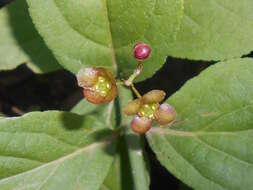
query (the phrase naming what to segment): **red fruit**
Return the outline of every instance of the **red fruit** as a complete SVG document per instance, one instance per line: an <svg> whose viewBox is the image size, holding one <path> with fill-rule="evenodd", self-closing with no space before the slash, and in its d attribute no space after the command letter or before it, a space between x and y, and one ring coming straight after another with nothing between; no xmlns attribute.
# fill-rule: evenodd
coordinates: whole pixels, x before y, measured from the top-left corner
<svg viewBox="0 0 253 190"><path fill-rule="evenodd" d="M136 115L131 122L131 125L130 123L132 130L136 133L141 134L145 134L151 127L152 123L152 119L150 119L146 117L140 117L137 115Z"/></svg>
<svg viewBox="0 0 253 190"><path fill-rule="evenodd" d="M167 125L174 121L176 117L176 112L174 108L170 105L166 103L162 103L154 114L154 116L157 122L161 125Z"/></svg>
<svg viewBox="0 0 253 190"><path fill-rule="evenodd" d="M149 47L150 46L144 43L139 43L135 45L134 50L134 56L137 60L142 61L146 59L150 56L151 50L151 48Z"/></svg>

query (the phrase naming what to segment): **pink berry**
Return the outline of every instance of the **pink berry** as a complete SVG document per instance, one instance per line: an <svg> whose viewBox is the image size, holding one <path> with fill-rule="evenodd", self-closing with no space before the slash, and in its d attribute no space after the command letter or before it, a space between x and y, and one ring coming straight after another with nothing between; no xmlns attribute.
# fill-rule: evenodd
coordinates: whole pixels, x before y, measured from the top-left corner
<svg viewBox="0 0 253 190"><path fill-rule="evenodd" d="M167 125L171 123L175 120L176 116L176 112L174 108L170 105L166 103L162 103L164 104L161 104L157 110L154 115L157 122L161 125Z"/></svg>
<svg viewBox="0 0 253 190"><path fill-rule="evenodd" d="M141 117L137 115L136 115L131 122L131 127L134 132L140 134L145 134L151 127L152 123L152 119L146 118L148 117Z"/></svg>
<svg viewBox="0 0 253 190"><path fill-rule="evenodd" d="M137 43L134 48L134 56L137 60L142 61L146 59L150 56L151 50L149 46L150 45L148 45L144 43Z"/></svg>

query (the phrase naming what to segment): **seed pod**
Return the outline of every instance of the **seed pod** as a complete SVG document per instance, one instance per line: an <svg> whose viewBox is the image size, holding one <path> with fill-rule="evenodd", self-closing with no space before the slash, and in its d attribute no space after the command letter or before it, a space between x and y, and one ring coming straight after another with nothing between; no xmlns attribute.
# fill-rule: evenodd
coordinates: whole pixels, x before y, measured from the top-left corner
<svg viewBox="0 0 253 190"><path fill-rule="evenodd" d="M87 101L93 104L101 104L105 103L105 97L100 95L100 94L92 90L84 89L83 91L83 95L84 95Z"/></svg>
<svg viewBox="0 0 253 190"><path fill-rule="evenodd" d="M157 122L161 125L167 125L174 121L176 117L176 112L174 108L170 105L166 103L162 103L154 114L154 116Z"/></svg>
<svg viewBox="0 0 253 190"><path fill-rule="evenodd" d="M158 103L160 102L165 98L166 94L164 91L160 90L153 90L149 92L144 95L143 96L142 98L143 102L148 104L151 103Z"/></svg>
<svg viewBox="0 0 253 190"><path fill-rule="evenodd" d="M103 68L98 68L98 75L100 75L106 78L110 84L111 85L111 89L107 94L105 100L105 102L109 102L113 100L117 95L117 88L116 81L112 73L109 71Z"/></svg>
<svg viewBox="0 0 253 190"><path fill-rule="evenodd" d="M103 68L99 68L91 67L90 68L86 68L79 71L77 75L78 85L84 88L83 93L87 100L91 103L96 104L100 104L107 103L113 100L117 95L117 89L116 82L113 76L110 72Z"/></svg>
<svg viewBox="0 0 253 190"><path fill-rule="evenodd" d="M103 68L99 67L101 68L96 68L97 74L99 76L103 77L109 81L111 81L109 82L113 84L111 85L116 85L116 82L114 77L112 73L104 68Z"/></svg>
<svg viewBox="0 0 253 190"><path fill-rule="evenodd" d="M112 102L110 101L114 100L117 95L117 89L116 82L114 85L113 83L111 89L106 96L105 101L105 103Z"/></svg>
<svg viewBox="0 0 253 190"><path fill-rule="evenodd" d="M92 67L88 67L83 69L82 69L78 72L76 76L78 83L79 86L83 88L87 87L91 87L92 86L97 82L98 78L98 72L96 68Z"/></svg>
<svg viewBox="0 0 253 190"><path fill-rule="evenodd" d="M133 115L137 114L139 110L141 107L142 103L140 99L136 99L130 102L124 107L123 112L127 115Z"/></svg>
<svg viewBox="0 0 253 190"><path fill-rule="evenodd" d="M149 46L150 45L148 45L144 43L137 43L134 47L134 56L137 60L142 61L146 59L150 56L151 50Z"/></svg>
<svg viewBox="0 0 253 190"><path fill-rule="evenodd" d="M157 103L151 103L149 104L143 104L139 110L138 115L141 117L146 117L150 119L154 119L154 113L157 109L159 106L159 104Z"/></svg>
<svg viewBox="0 0 253 190"><path fill-rule="evenodd" d="M137 115L136 115L131 122L131 129L136 133L141 134L145 134L151 127L152 123L152 119L146 118L148 117L140 117Z"/></svg>

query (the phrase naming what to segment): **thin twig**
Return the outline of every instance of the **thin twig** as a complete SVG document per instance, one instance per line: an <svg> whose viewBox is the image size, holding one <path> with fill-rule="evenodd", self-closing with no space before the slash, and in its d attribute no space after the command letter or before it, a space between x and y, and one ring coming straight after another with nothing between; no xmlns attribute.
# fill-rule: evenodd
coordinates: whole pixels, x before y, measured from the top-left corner
<svg viewBox="0 0 253 190"><path fill-rule="evenodd" d="M135 87L134 84L129 85L131 86L131 88L137 97L139 98L143 97L141 95Z"/></svg>
<svg viewBox="0 0 253 190"><path fill-rule="evenodd" d="M123 80L124 85L128 86L132 86L130 85L133 84L134 79L139 75L140 75L140 74L142 70L142 66L141 62L140 62L137 68L134 72L129 78L128 80L124 81Z"/></svg>

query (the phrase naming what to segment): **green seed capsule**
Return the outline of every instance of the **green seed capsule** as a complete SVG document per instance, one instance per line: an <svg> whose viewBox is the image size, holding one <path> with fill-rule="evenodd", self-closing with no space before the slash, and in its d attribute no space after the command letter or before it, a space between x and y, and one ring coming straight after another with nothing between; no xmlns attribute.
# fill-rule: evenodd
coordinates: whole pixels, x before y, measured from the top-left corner
<svg viewBox="0 0 253 190"><path fill-rule="evenodd" d="M160 102L165 98L166 94L164 91L160 90L154 90L150 91L148 93L144 94L142 98L144 103L158 103Z"/></svg>
<svg viewBox="0 0 253 190"><path fill-rule="evenodd" d="M132 101L131 101L124 107L123 112L127 115L136 115L141 107L142 106L142 102L141 99L136 99Z"/></svg>

